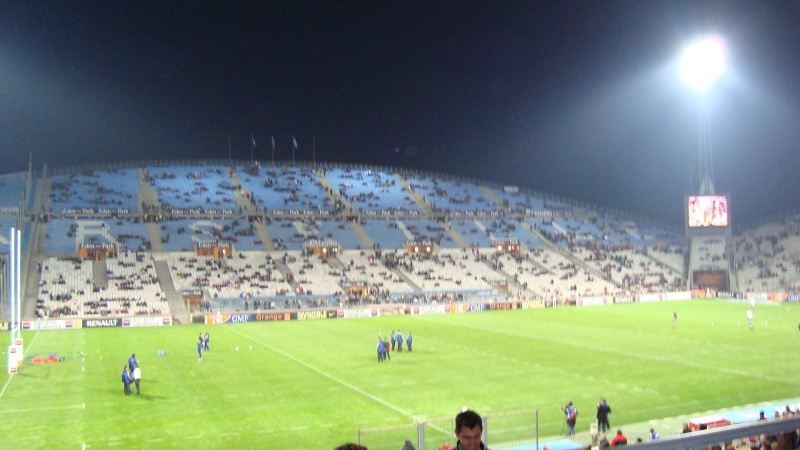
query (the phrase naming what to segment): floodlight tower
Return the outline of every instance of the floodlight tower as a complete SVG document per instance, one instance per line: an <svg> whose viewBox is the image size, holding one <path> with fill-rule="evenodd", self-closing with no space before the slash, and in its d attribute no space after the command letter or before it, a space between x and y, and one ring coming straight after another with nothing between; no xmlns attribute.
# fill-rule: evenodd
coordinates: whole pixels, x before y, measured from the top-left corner
<svg viewBox="0 0 800 450"><path fill-rule="evenodd" d="M680 70L683 81L699 94L700 99L699 116L699 160L700 186L699 195L714 195L712 153L710 139L710 130L707 93L715 82L723 74L725 63L725 43L719 36L711 36L695 42L688 47L684 53L680 63Z"/></svg>

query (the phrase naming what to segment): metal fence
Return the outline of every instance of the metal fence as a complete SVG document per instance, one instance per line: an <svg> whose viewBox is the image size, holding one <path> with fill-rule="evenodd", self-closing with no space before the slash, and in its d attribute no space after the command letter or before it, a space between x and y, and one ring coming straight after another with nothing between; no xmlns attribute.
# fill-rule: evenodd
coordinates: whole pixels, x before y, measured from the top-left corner
<svg viewBox="0 0 800 450"><path fill-rule="evenodd" d="M402 448L406 439L410 440L417 450L437 450L445 441L455 448L456 443L454 418L428 419L415 424L363 429L358 430L358 443L372 450L396 450ZM538 409L526 410L491 414L482 416L483 424L483 440L486 445L496 449L530 448L538 442Z"/></svg>

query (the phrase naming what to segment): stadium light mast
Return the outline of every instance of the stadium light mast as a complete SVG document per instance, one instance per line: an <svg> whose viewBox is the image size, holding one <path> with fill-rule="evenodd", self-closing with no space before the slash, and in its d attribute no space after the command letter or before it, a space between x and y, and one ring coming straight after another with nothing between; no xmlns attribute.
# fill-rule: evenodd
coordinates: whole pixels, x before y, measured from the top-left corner
<svg viewBox="0 0 800 450"><path fill-rule="evenodd" d="M714 195L712 153L710 139L710 130L707 95L712 86L723 74L725 66L725 45L723 39L718 36L710 36L692 43L685 51L680 62L680 71L682 80L699 94L700 99L699 114L699 151L700 195Z"/></svg>

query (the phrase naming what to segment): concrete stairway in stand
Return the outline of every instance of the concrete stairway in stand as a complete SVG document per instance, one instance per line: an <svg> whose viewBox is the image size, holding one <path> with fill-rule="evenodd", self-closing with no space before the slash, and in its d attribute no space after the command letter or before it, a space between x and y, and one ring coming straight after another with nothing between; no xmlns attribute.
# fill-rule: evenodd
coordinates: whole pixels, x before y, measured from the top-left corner
<svg viewBox="0 0 800 450"><path fill-rule="evenodd" d="M155 260L155 266L156 272L159 282L162 291L165 295L169 305L171 315L175 317L180 324L190 324L191 320L183 298L175 288L169 270L168 262L164 260Z"/></svg>

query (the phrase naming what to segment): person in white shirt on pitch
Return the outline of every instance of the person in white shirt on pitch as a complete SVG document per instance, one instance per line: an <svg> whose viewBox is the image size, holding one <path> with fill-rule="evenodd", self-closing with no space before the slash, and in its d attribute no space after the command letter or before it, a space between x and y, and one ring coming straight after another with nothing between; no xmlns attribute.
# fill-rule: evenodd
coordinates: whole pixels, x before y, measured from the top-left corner
<svg viewBox="0 0 800 450"><path fill-rule="evenodd" d="M139 367L136 363L132 376L133 380L136 387L136 392L138 396L140 393L140 386L141 372Z"/></svg>

